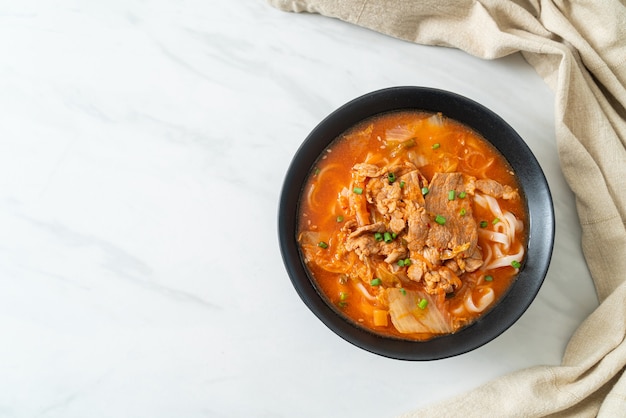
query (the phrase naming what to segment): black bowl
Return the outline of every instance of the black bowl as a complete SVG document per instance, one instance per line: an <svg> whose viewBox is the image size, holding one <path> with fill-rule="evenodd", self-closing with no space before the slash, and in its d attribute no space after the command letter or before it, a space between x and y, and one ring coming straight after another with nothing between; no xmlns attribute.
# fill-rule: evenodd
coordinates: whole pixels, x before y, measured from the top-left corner
<svg viewBox="0 0 626 418"><path fill-rule="evenodd" d="M278 228L281 252L286 269L298 294L311 311L329 328L345 340L367 351L391 358L406 360L434 360L462 354L475 349L494 339L514 324L529 307L541 287L548 269L553 248L555 224L552 198L542 169L526 144L510 125L489 109L469 99L447 91L420 87L394 87L369 93L344 105L325 118L309 135L296 153L288 169L281 194L279 207ZM320 154L335 138L360 121L381 113L404 109L414 109L432 112L439 112L472 128L495 146L508 161L516 173L527 202L529 232L525 262L516 279L503 299L490 311L473 324L455 333L425 341L410 341L379 335L358 326L334 311L319 293L300 255L296 238L298 206L303 185L311 168Z"/></svg>

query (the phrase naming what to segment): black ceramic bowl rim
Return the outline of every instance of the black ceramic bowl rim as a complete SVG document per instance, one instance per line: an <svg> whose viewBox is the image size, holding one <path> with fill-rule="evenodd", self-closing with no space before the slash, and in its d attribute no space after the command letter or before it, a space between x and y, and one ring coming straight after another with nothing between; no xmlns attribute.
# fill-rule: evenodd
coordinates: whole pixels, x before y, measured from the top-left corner
<svg viewBox="0 0 626 418"><path fill-rule="evenodd" d="M281 254L290 279L299 296L312 312L333 332L357 347L382 356L404 360L435 360L459 355L478 348L499 336L518 320L534 300L545 278L550 262L554 242L555 222L552 198L544 173L530 149L513 128L491 110L476 102L460 95L439 89L411 86L402 86L383 89L366 94L351 101L334 111L315 127L296 152L286 174L279 202L278 230ZM490 311L473 324L455 333L421 342L397 339L376 334L354 324L334 311L318 292L300 255L297 240L297 216L301 191L313 164L326 147L339 135L360 121L378 114L402 109L414 109L432 112L439 112L472 128L495 146L507 159L517 176L527 201L529 234L526 258L516 280L502 300Z"/></svg>

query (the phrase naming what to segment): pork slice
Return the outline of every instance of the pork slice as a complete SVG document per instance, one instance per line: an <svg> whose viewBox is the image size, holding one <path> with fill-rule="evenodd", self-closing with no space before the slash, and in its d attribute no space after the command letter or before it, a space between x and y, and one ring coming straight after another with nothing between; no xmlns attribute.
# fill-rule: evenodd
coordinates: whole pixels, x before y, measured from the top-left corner
<svg viewBox="0 0 626 418"><path fill-rule="evenodd" d="M428 234L427 245L436 248L442 253L446 251L445 258L451 258L462 252L469 254L473 253L476 247L478 239L477 225L472 215L471 199L457 197L462 192L466 192L466 183L474 181L471 177L465 176L461 173L436 173L431 181L429 191L425 200L425 208L435 219L438 215L440 222L433 225ZM454 198L450 200L449 192L454 190Z"/></svg>
<svg viewBox="0 0 626 418"><path fill-rule="evenodd" d="M391 218L389 222L389 227L391 231L397 234L398 234L404 230L406 226L406 222L404 218L404 214L400 211L395 211L395 212L391 214Z"/></svg>
<svg viewBox="0 0 626 418"><path fill-rule="evenodd" d="M345 244L346 250L353 251L362 259L374 255L381 255L386 256L385 261L391 264L402 258L407 257L407 250L400 240L394 240L390 242L385 242L380 240L376 240L375 233L377 232L382 233L386 231L386 226L384 222L378 222L373 224L360 227L348 234Z"/></svg>
<svg viewBox="0 0 626 418"><path fill-rule="evenodd" d="M385 175L381 177L373 178L368 183L366 189L366 193L368 201L376 206L377 211L383 215L393 213L396 209L402 198L402 191L398 182L390 183Z"/></svg>
<svg viewBox="0 0 626 418"><path fill-rule="evenodd" d="M438 258L440 253L447 249L453 239L453 233L451 228L443 226L433 222L433 226L429 229L426 241L426 246L427 246L438 251Z"/></svg>
<svg viewBox="0 0 626 418"><path fill-rule="evenodd" d="M406 162L404 163L381 167L377 165L369 163L359 163L354 165L353 169L357 175L363 178L369 177L370 178L380 177L389 173L394 173L396 177L399 177L405 175L410 172L417 170L417 168L412 162Z"/></svg>
<svg viewBox="0 0 626 418"><path fill-rule="evenodd" d="M377 242L374 235L377 231L383 233L385 229L385 225L382 221L377 223L363 226L357 228L346 237L345 248L349 251L353 251L363 260L367 257L374 255L379 254L381 249L378 240Z"/></svg>
<svg viewBox="0 0 626 418"><path fill-rule="evenodd" d="M345 247L348 251L354 251L362 260L373 255L379 254L381 249L373 235L362 235L353 238L349 238L346 240Z"/></svg>
<svg viewBox="0 0 626 418"><path fill-rule="evenodd" d="M420 252L422 257L428 262L430 266L436 266L440 264L441 264L440 255L439 257L439 252L436 248L430 247L429 248L428 246L423 248L421 252Z"/></svg>
<svg viewBox="0 0 626 418"><path fill-rule="evenodd" d="M356 220L352 219L347 221L346 221L344 225L341 229L341 230L346 232L349 234L353 232L358 228L358 224Z"/></svg>
<svg viewBox="0 0 626 418"><path fill-rule="evenodd" d="M518 192L514 189L507 185L503 185L496 181L491 179L480 179L476 181L476 189L477 189L486 194L498 199L501 198L506 200L515 199L519 197Z"/></svg>
<svg viewBox="0 0 626 418"><path fill-rule="evenodd" d="M469 254L469 256L463 258L458 256L456 261L462 270L469 272L473 272L479 269L484 263L481 249L478 247L476 247L473 253Z"/></svg>
<svg viewBox="0 0 626 418"><path fill-rule="evenodd" d="M367 225L356 228L353 232L348 235L348 239L353 239L367 233L374 233L378 232L383 233L386 229L385 222L378 222L376 223Z"/></svg>
<svg viewBox="0 0 626 418"><path fill-rule="evenodd" d="M407 275L409 279L418 282L423 278L424 272L428 271L427 264L423 261L419 259L412 259L411 264L407 270Z"/></svg>
<svg viewBox="0 0 626 418"><path fill-rule="evenodd" d="M408 255L407 250L400 242L396 241L392 241L391 243L379 243L382 255L386 255L385 262L391 264L396 263L398 260L403 259Z"/></svg>
<svg viewBox="0 0 626 418"><path fill-rule="evenodd" d="M380 176L385 170L376 165L367 163L354 164L353 169L359 177L363 178L367 177L371 177L371 178Z"/></svg>
<svg viewBox="0 0 626 418"><path fill-rule="evenodd" d="M412 172L420 173L416 165L410 162L405 162L402 164L397 164L389 166L388 172L391 172L395 174L396 178L399 178Z"/></svg>
<svg viewBox="0 0 626 418"><path fill-rule="evenodd" d="M366 193L368 202L376 206L377 211L383 215L391 214L398 208L403 200L414 200L413 193L413 189L421 190L420 182L423 177L414 165L410 163L387 166L376 170L372 164L363 164L354 166L360 168L360 173L367 174L370 178L367 184ZM422 200L418 203L423 206L423 198L420 192L418 197Z"/></svg>
<svg viewBox="0 0 626 418"><path fill-rule="evenodd" d="M430 271L424 274L425 289L428 293L437 294L442 292L446 293L451 293L461 286L462 283L458 276L451 270L445 267L443 267Z"/></svg>
<svg viewBox="0 0 626 418"><path fill-rule="evenodd" d="M416 169L399 177L397 183L402 185L403 199L413 202L419 206L424 206L424 198L422 190L423 187L428 187L428 182L424 176Z"/></svg>
<svg viewBox="0 0 626 418"><path fill-rule="evenodd" d="M448 268L454 273L457 275L462 274L462 272L463 272L458 263L456 260L451 259L444 262L443 265Z"/></svg>
<svg viewBox="0 0 626 418"><path fill-rule="evenodd" d="M408 202L406 206L406 213L408 230L405 239L410 250L421 250L426 245L426 241L431 227L431 220L423 207L419 206L412 202Z"/></svg>

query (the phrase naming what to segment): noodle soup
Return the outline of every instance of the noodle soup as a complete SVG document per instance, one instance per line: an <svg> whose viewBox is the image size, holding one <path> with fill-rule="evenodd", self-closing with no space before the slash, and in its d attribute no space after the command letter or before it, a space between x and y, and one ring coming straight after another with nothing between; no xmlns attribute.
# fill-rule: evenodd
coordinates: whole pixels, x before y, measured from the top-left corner
<svg viewBox="0 0 626 418"><path fill-rule="evenodd" d="M336 310L356 324L379 334L412 340L427 340L437 336L453 333L472 323L496 305L513 282L524 260L526 244L526 205L513 171L497 150L471 129L442 115L407 110L382 114L364 121L340 136L323 152L310 173L300 198L297 237L302 257L319 290Z"/></svg>

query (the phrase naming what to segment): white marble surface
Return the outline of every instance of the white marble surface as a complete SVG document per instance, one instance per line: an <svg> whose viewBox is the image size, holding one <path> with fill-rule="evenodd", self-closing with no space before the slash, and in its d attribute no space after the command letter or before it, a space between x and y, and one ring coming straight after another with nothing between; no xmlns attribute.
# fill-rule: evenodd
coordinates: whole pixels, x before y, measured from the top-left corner
<svg viewBox="0 0 626 418"><path fill-rule="evenodd" d="M560 173L554 135L553 93L518 54L488 63L455 50L414 45L321 16L287 14L270 8L263 0L47 1L6 0L0 7L0 333L0 417L269 417L392 416L466 390L505 373L533 365L558 364L571 333L598 303L583 260L573 197ZM490 107L516 128L535 153L548 178L555 202L557 237L551 269L537 299L523 317L497 340L468 354L434 362L405 362L379 357L356 348L329 331L300 301L286 274L278 249L276 226L278 194L291 157L309 131L337 106L368 91L396 85L434 86L463 94Z"/></svg>

